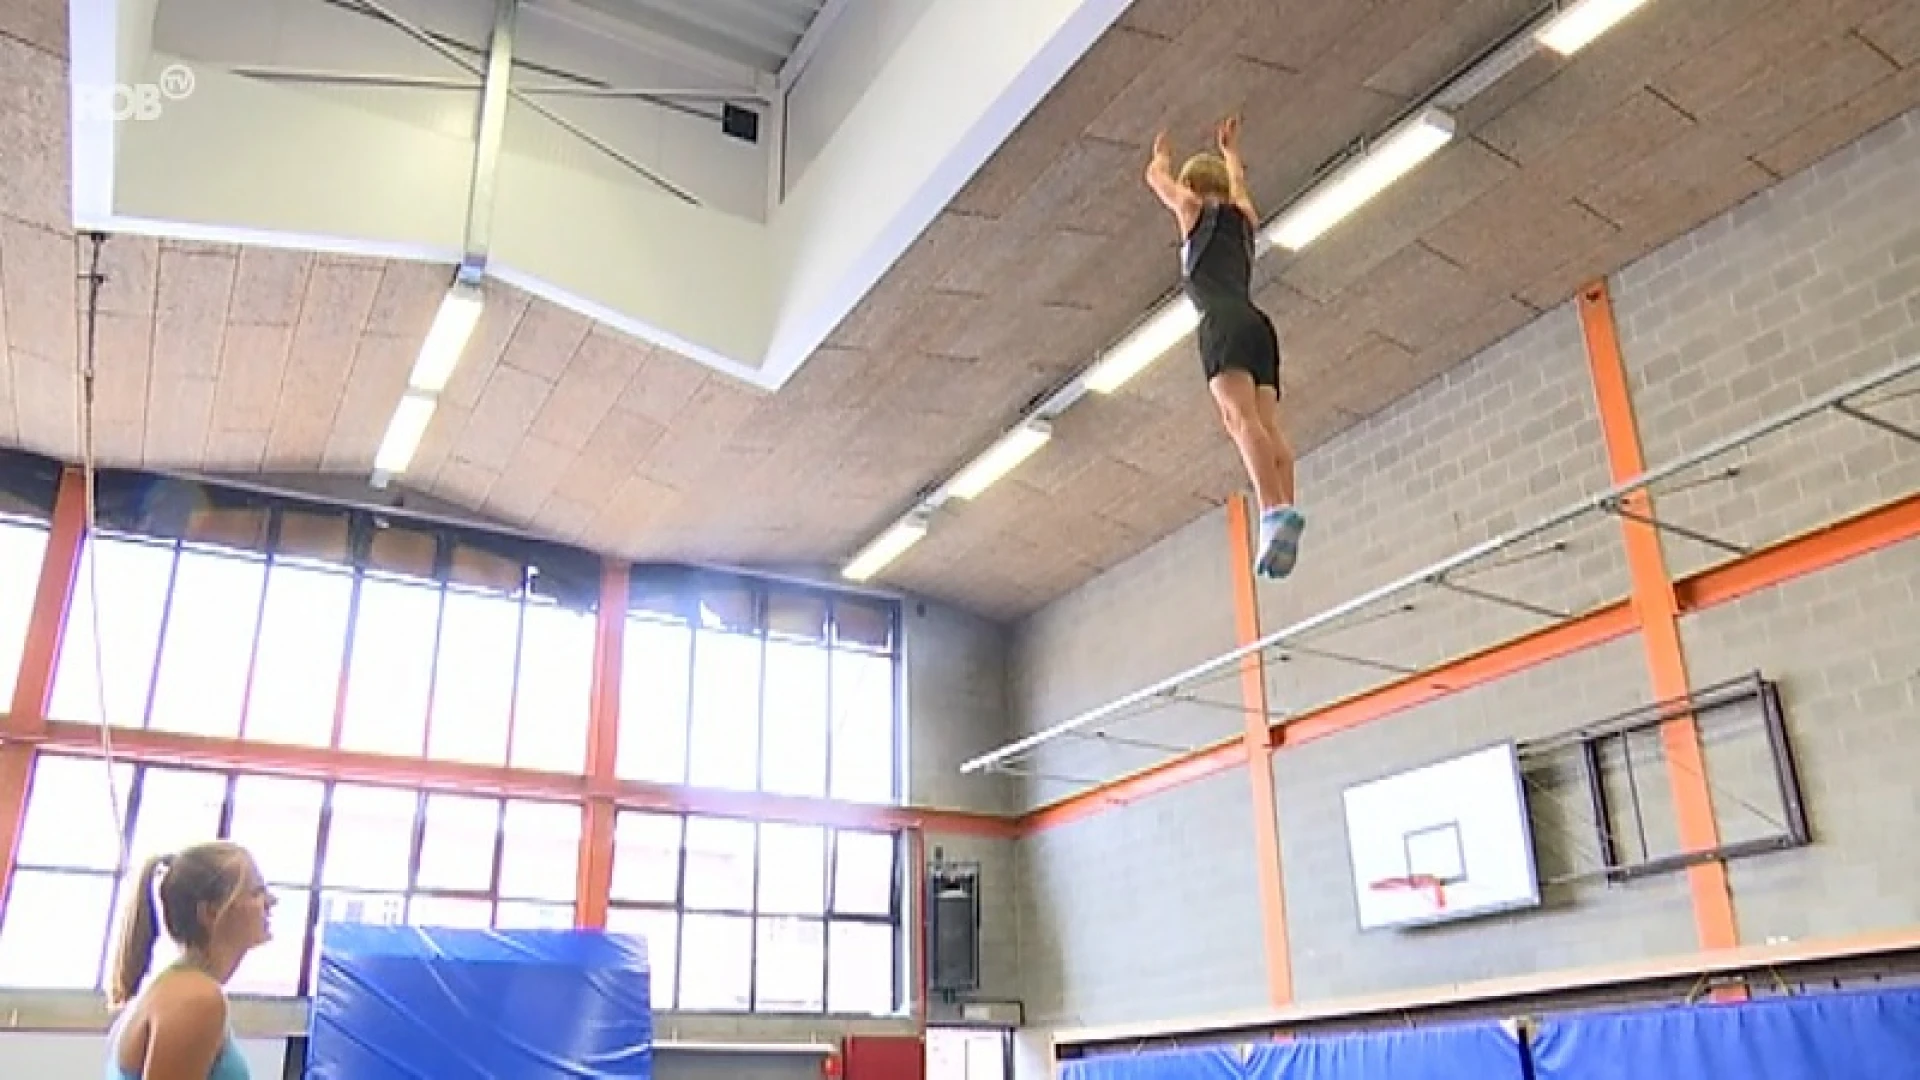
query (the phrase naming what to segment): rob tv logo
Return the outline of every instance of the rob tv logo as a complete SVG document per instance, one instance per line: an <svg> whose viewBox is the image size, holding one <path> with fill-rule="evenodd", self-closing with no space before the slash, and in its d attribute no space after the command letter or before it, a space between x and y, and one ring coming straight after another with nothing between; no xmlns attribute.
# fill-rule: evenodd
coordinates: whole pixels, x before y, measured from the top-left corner
<svg viewBox="0 0 1920 1080"><path fill-rule="evenodd" d="M74 88L76 117L81 120L149 121L159 118L168 102L181 100L191 95L195 85L195 78L190 68L181 64L172 64L162 71L157 82L123 83L78 86Z"/></svg>

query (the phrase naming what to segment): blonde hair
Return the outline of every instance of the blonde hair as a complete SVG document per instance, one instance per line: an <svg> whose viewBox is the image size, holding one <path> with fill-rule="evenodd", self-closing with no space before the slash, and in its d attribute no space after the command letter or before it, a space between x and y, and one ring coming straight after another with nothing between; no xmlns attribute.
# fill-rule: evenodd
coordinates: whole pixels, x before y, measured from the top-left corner
<svg viewBox="0 0 1920 1080"><path fill-rule="evenodd" d="M183 949L208 946L213 925L239 897L248 884L250 856L246 849L229 841L215 841L189 847L177 853L150 857L141 867L133 883L115 935L114 957L107 993L109 1007L118 1008L131 1001L148 975L156 943L162 929ZM203 912L208 905L215 909L211 916Z"/></svg>
<svg viewBox="0 0 1920 1080"><path fill-rule="evenodd" d="M1226 163L1220 156L1209 152L1193 154L1183 165L1179 175L1180 182L1194 192L1204 197L1230 198L1232 193L1231 180Z"/></svg>

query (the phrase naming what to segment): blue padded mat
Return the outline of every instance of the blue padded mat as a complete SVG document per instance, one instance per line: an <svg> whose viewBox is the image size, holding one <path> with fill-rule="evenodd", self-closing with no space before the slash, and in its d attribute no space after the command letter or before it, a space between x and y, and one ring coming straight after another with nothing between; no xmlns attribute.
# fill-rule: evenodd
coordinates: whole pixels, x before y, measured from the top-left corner
<svg viewBox="0 0 1920 1080"><path fill-rule="evenodd" d="M648 955L642 939L593 931L500 931L331 924L327 926L313 1001L307 1072L310 1080L500 1080L651 1078L653 1040Z"/></svg>
<svg viewBox="0 0 1920 1080"><path fill-rule="evenodd" d="M1245 1076L1250 1080L1524 1080L1520 1043L1496 1023L1478 1024L1380 1032L1262 1044L1255 1049Z"/></svg>
<svg viewBox="0 0 1920 1080"><path fill-rule="evenodd" d="M1864 992L1837 992L1726 1005L1681 1006L1595 1014L1545 1021L1532 1042L1537 1080L1637 1080L1646 1076L1670 1080L1806 1080L1868 1078L1875 1080L1920 1080L1920 989Z"/></svg>

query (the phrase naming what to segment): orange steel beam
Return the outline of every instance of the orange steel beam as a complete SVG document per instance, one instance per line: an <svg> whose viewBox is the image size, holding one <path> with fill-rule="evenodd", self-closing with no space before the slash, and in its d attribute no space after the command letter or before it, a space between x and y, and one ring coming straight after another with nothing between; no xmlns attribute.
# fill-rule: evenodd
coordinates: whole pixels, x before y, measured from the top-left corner
<svg viewBox="0 0 1920 1080"><path fill-rule="evenodd" d="M1261 902L1263 939L1270 1004L1277 1007L1290 1004L1294 996L1279 832L1276 784L1272 762L1271 725L1267 702L1263 654L1251 653L1238 662L1244 718L1243 742L1252 797L1255 845L1254 858ZM1258 593L1252 567L1254 559L1249 504L1245 495L1237 495L1227 503L1227 528L1237 647L1257 641L1261 636Z"/></svg>
<svg viewBox="0 0 1920 1080"><path fill-rule="evenodd" d="M1682 700L1692 689L1679 625L1680 611L1657 531L1645 521L1622 516L1619 522L1631 578L1633 608L1637 616L1655 700ZM1612 479L1618 484L1643 473L1646 469L1608 286L1603 278L1582 289L1576 300ZM1688 851L1706 851L1720 844L1697 723L1691 715L1680 715L1661 724L1661 734L1681 844ZM1696 864L1687 871L1699 943L1705 949L1733 948L1740 942L1725 862L1714 860ZM1643 487L1624 497L1624 509L1645 520L1654 518L1652 494Z"/></svg>
<svg viewBox="0 0 1920 1080"><path fill-rule="evenodd" d="M916 1031L924 1036L929 1016L929 976L930 922L929 858L925 833L916 828L906 830L904 836L907 846L906 860L909 876L903 914L909 921L909 973L908 988L909 1004Z"/></svg>
<svg viewBox="0 0 1920 1080"><path fill-rule="evenodd" d="M597 612L585 773L589 785L610 783L616 779L625 626L628 607L629 573L626 563L609 559L604 562ZM585 800L578 863L576 926L585 929L604 929L613 872L616 809L611 797L595 793Z"/></svg>
<svg viewBox="0 0 1920 1080"><path fill-rule="evenodd" d="M1280 750L1362 725L1633 633L1639 624L1629 602L1622 599L1551 628L1512 639L1422 673L1383 684L1289 720L1275 734ZM1920 538L1920 493L1865 511L1676 581L1672 589L1681 615L1693 614L1837 565L1866 554ZM1023 832L1035 832L1071 823L1225 771L1245 761L1243 740L1236 738L1207 746L1028 812L1019 819Z"/></svg>
<svg viewBox="0 0 1920 1080"><path fill-rule="evenodd" d="M23 826L36 753L33 740L46 731L55 668L72 599L86 525L84 475L79 469L64 469L57 488L51 528L32 605L20 667L9 713L0 719L0 918L4 918L19 839Z"/></svg>
<svg viewBox="0 0 1920 1080"><path fill-rule="evenodd" d="M16 733L43 730L52 692L54 672L72 598L86 527L84 477L80 470L69 468L62 473L57 492L50 532L37 585L9 716L0 720L0 730Z"/></svg>

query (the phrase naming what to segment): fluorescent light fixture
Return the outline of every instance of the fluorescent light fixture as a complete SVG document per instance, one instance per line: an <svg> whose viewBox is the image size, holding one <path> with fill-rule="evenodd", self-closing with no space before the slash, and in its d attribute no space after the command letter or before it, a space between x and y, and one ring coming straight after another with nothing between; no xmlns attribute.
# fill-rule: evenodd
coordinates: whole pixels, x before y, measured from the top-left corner
<svg viewBox="0 0 1920 1080"><path fill-rule="evenodd" d="M1438 152L1455 136L1455 122L1449 114L1436 108L1421 111L1377 140L1362 156L1346 164L1278 217L1265 231L1272 243L1296 252L1302 249Z"/></svg>
<svg viewBox="0 0 1920 1080"><path fill-rule="evenodd" d="M409 391L404 395L390 420L388 428L377 453L374 469L377 474L400 474L406 470L421 441L437 407L437 400L432 396Z"/></svg>
<svg viewBox="0 0 1920 1080"><path fill-rule="evenodd" d="M1647 0L1574 0L1557 11L1533 36L1541 45L1564 56L1572 56L1646 4Z"/></svg>
<svg viewBox="0 0 1920 1080"><path fill-rule="evenodd" d="M1036 452L1051 439L1051 426L1042 420L1023 424L1010 432L964 469L949 483L948 494L961 499L973 500Z"/></svg>
<svg viewBox="0 0 1920 1080"><path fill-rule="evenodd" d="M843 568L842 575L853 582L865 582L923 538L928 530L926 515L917 513L896 523L872 543Z"/></svg>
<svg viewBox="0 0 1920 1080"><path fill-rule="evenodd" d="M1104 356L1085 376L1084 383L1090 391L1105 394L1114 392L1195 330L1199 322L1198 312L1186 296L1180 295L1154 313Z"/></svg>
<svg viewBox="0 0 1920 1080"><path fill-rule="evenodd" d="M457 282L451 286L443 299L419 352L409 380L410 389L435 395L443 390L450 379L474 330L483 308L483 295L480 288L471 284Z"/></svg>

